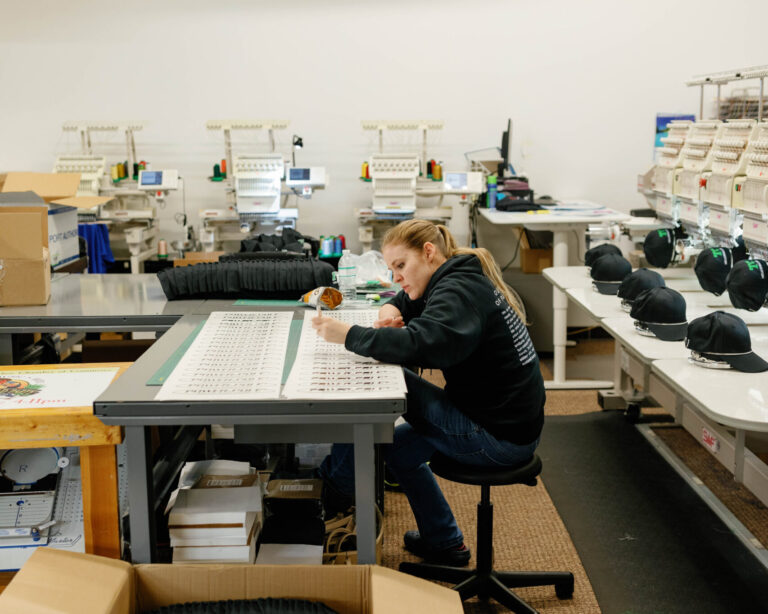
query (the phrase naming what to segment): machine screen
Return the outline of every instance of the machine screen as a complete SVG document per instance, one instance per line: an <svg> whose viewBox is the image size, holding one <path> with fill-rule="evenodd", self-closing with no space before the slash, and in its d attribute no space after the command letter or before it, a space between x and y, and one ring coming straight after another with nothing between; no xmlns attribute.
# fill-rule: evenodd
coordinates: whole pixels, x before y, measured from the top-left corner
<svg viewBox="0 0 768 614"><path fill-rule="evenodd" d="M445 178L445 182L447 186L451 189L458 190L467 189L467 173L446 173Z"/></svg>
<svg viewBox="0 0 768 614"><path fill-rule="evenodd" d="M141 185L148 186L157 186L162 185L162 171L143 171L142 176Z"/></svg>
<svg viewBox="0 0 768 614"><path fill-rule="evenodd" d="M293 181L310 181L310 168L289 168L289 179Z"/></svg>

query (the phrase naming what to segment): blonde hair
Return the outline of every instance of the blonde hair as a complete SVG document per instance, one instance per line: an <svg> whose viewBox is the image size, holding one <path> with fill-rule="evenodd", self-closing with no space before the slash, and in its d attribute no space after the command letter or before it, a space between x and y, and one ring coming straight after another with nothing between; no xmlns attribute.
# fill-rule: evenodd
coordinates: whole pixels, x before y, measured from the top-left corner
<svg viewBox="0 0 768 614"><path fill-rule="evenodd" d="M425 243L429 242L433 244L446 259L461 255L474 255L479 259L484 274L502 294L523 322L525 322L524 310L517 297L503 280L501 272L491 253L486 248L479 248L459 247L447 227L425 220L413 219L400 223L386 232L381 243L382 248L391 244L402 245L407 248L421 251Z"/></svg>

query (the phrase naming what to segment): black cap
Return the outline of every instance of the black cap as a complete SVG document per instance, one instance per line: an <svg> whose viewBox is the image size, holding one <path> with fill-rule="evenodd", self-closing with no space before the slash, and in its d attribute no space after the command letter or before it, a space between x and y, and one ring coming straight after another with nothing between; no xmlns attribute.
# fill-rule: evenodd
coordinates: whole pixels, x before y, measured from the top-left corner
<svg viewBox="0 0 768 614"><path fill-rule="evenodd" d="M643 246L644 253L647 260L653 267L665 268L672 262L675 248L675 242L674 231L667 229L659 229L651 231L646 237Z"/></svg>
<svg viewBox="0 0 768 614"><path fill-rule="evenodd" d="M621 256L622 254L619 248L613 244L605 243L592 248L586 251L584 257L584 262L587 267L591 267L597 259L604 255L617 255Z"/></svg>
<svg viewBox="0 0 768 614"><path fill-rule="evenodd" d="M687 328L686 315L686 301L680 293L668 287L656 287L641 292L634 300L631 311L630 316L637 321L642 328L649 331L661 340L668 341L679 341L685 338Z"/></svg>
<svg viewBox="0 0 768 614"><path fill-rule="evenodd" d="M721 247L704 250L700 252L696 259L694 270L700 285L704 290L719 296L726 290L726 279L733 265L733 254L731 248Z"/></svg>
<svg viewBox="0 0 768 614"><path fill-rule="evenodd" d="M663 277L657 272L644 268L640 268L626 276L619 285L617 296L622 299L622 307L628 311L636 297L643 291L655 287L665 287L665 282Z"/></svg>
<svg viewBox="0 0 768 614"><path fill-rule="evenodd" d="M615 295L622 280L632 271L631 264L626 259L619 255L610 254L602 256L593 262L590 274L593 280L594 287L602 294Z"/></svg>
<svg viewBox="0 0 768 614"><path fill-rule="evenodd" d="M726 285L731 303L738 308L753 311L759 310L768 300L768 261L748 259L735 263L726 279Z"/></svg>
<svg viewBox="0 0 768 614"><path fill-rule="evenodd" d="M705 359L727 363L734 369L749 373L756 373L768 370L768 363L752 352L750 334L745 322L738 316L720 311L715 311L704 316L693 320L688 326L685 343L687 348L699 354Z"/></svg>

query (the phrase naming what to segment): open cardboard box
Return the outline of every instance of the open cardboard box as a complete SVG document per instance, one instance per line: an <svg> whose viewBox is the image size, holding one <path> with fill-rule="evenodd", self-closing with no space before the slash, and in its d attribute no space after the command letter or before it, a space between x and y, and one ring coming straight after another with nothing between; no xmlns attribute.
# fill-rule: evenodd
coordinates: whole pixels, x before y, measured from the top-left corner
<svg viewBox="0 0 768 614"><path fill-rule="evenodd" d="M48 244L48 222L47 209L44 205L35 207L0 207L0 306L45 304L49 301L51 280Z"/></svg>
<svg viewBox="0 0 768 614"><path fill-rule="evenodd" d="M445 614L463 614L463 608L458 592L430 582L378 566L302 566L288 569L284 566L226 565L135 565L98 556L65 552L47 548L38 548L0 596L0 614L138 614L175 603L232 599L254 599L262 597L305 599L322 602L340 614L422 614L426 612Z"/></svg>
<svg viewBox="0 0 768 614"><path fill-rule="evenodd" d="M57 267L77 259L79 255L77 210L90 210L112 199L106 197L76 196L80 183L80 173L48 173L13 172L5 174L0 190L0 203L13 206L48 205L48 243L52 267Z"/></svg>

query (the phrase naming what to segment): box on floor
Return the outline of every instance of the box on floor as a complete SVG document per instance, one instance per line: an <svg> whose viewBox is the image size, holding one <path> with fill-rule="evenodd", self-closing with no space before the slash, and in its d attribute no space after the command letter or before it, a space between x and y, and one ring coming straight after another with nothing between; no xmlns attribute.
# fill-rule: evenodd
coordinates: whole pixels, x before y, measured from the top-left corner
<svg viewBox="0 0 768 614"><path fill-rule="evenodd" d="M0 596L0 614L136 614L176 603L233 599L288 598L319 601L341 614L423 614L426 610L443 614L463 614L463 608L458 592L393 570L376 566L298 566L294 568L244 565L131 565L125 562L91 555L68 553L39 547Z"/></svg>
<svg viewBox="0 0 768 614"><path fill-rule="evenodd" d="M80 173L46 173L12 172L6 174L0 190L0 204L16 207L46 205L48 210L48 243L52 268L56 268L79 258L78 230L78 210L91 210L112 199L104 197L76 196L80 183Z"/></svg>

